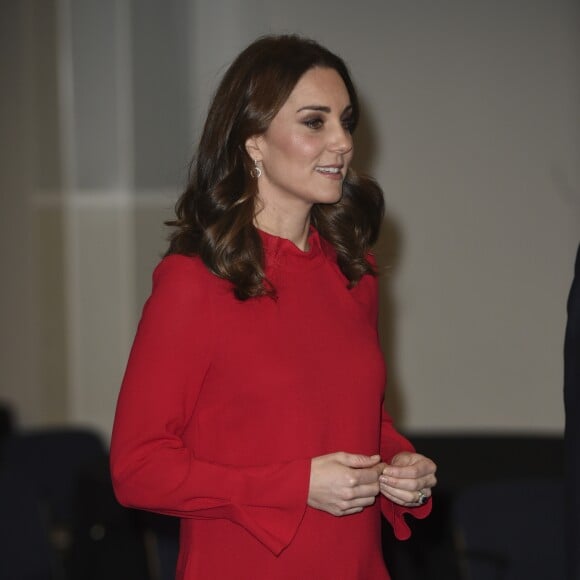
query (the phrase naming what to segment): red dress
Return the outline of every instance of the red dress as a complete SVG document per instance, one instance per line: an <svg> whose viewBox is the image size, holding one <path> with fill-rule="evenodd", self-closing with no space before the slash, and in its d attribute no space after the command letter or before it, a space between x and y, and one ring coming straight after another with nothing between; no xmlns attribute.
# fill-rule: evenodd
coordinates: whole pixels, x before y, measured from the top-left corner
<svg viewBox="0 0 580 580"><path fill-rule="evenodd" d="M311 458L338 451L372 455L380 451L382 459L388 461L397 451L413 449L408 441L396 432L385 413L381 418L385 373L377 336L377 279L368 275L351 291L337 265L333 248L312 229L309 240L310 250L304 253L288 240L262 233L267 275L276 288L278 299L262 297L241 302L234 298L230 284L209 272L199 258L173 255L164 259L154 273L153 290L143 312L119 396L111 447L112 481L121 504L181 517L181 531L177 578L181 580L290 580L315 578L319 580L383 580L389 577L382 558L380 531L380 508L401 540L410 534L402 514L426 517L431 505L405 510L382 497L361 513L340 518L307 506Z"/></svg>

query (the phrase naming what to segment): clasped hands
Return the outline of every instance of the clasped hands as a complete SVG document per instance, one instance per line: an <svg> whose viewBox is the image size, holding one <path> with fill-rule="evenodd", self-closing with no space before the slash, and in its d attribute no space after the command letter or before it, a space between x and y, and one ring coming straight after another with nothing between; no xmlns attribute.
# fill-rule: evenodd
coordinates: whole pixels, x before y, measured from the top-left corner
<svg viewBox="0 0 580 580"><path fill-rule="evenodd" d="M382 462L379 455L370 456L340 452L312 458L308 502L308 506L339 516L354 514L373 504L379 493L399 505L407 507L418 507L423 497L430 497L432 488L436 483L436 466L433 461L420 454L408 452L401 452L394 456L389 464Z"/></svg>

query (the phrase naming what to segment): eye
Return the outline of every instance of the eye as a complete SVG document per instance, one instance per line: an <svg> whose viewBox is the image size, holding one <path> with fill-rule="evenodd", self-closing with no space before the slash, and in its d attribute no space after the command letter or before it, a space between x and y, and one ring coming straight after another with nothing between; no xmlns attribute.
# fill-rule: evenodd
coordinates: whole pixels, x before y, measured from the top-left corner
<svg viewBox="0 0 580 580"><path fill-rule="evenodd" d="M352 117L350 117L342 119L342 125L344 129L350 133L354 132L354 121Z"/></svg>
<svg viewBox="0 0 580 580"><path fill-rule="evenodd" d="M320 117L312 117L314 118L309 118L303 121L304 125L306 125L308 128L316 130L321 128L323 126L324 122L322 118Z"/></svg>

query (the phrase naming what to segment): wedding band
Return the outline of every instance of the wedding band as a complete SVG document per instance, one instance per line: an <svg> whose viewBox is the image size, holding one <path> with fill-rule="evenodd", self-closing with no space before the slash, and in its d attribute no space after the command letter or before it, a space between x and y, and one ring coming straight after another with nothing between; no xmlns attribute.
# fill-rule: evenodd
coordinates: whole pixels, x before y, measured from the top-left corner
<svg viewBox="0 0 580 580"><path fill-rule="evenodd" d="M418 497L416 503L420 504L418 505L423 505L428 501L428 497L426 495L423 490L419 490L418 493Z"/></svg>

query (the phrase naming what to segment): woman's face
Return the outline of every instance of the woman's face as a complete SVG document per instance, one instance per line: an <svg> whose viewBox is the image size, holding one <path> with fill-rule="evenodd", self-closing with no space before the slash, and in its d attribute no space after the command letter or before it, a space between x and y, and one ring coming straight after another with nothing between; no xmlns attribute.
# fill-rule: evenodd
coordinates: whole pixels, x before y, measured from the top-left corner
<svg viewBox="0 0 580 580"><path fill-rule="evenodd" d="M309 210L314 203L334 203L340 200L342 192L342 183L353 155L353 146L351 133L352 123L352 109L348 92L342 78L333 68L314 68L307 71L300 79L264 134L249 139L246 144L250 156L258 161L263 174L258 178L258 195L266 207L269 203L290 211L304 209Z"/></svg>

